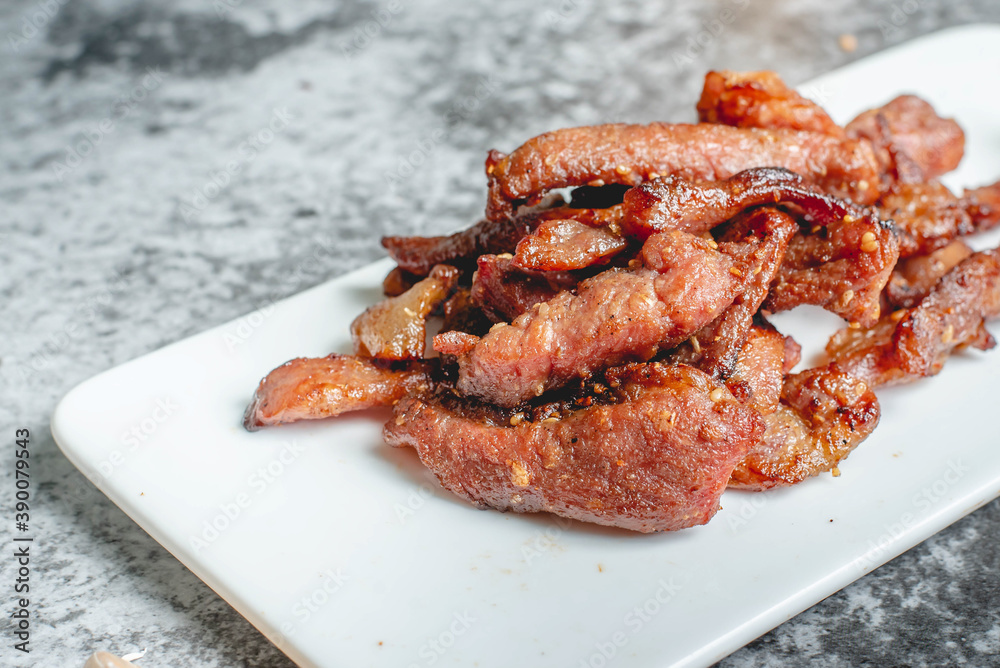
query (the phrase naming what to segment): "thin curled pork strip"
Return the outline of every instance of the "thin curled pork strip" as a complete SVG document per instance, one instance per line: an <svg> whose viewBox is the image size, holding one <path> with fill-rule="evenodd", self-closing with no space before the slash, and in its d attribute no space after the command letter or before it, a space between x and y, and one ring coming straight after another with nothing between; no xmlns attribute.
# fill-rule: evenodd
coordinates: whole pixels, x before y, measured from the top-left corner
<svg viewBox="0 0 1000 668"><path fill-rule="evenodd" d="M509 322L538 304L553 298L564 290L574 289L581 279L572 273L551 271L539 272L521 270L515 267L512 255L482 255L478 259L471 289L471 299L492 322Z"/></svg>
<svg viewBox="0 0 1000 668"><path fill-rule="evenodd" d="M739 127L778 128L812 131L836 137L845 137L845 130L837 125L820 106L788 87L776 73L768 71L746 72L722 71L710 71L705 78L701 97L697 105L700 121Z"/></svg>
<svg viewBox="0 0 1000 668"><path fill-rule="evenodd" d="M244 415L243 425L250 432L266 426L335 416L347 412L391 405L406 395L428 391L431 387L429 367L422 362L412 362L403 366L389 366L372 360L349 355L334 354L321 358L299 358L289 361L270 372L260 383Z"/></svg>
<svg viewBox="0 0 1000 668"><path fill-rule="evenodd" d="M735 221L720 239L724 243L731 240L746 240L750 234L764 241L760 262L754 269L756 273L748 276L744 289L716 319L697 332L673 353L672 360L692 365L720 380L725 380L733 371L759 308L767 296L772 282L778 271L791 238L798 232L798 224L787 214L772 208L767 207L751 211Z"/></svg>
<svg viewBox="0 0 1000 668"><path fill-rule="evenodd" d="M1000 250L994 249L972 254L946 273L926 298L915 307L896 311L883 317L873 328L866 330L842 329L832 337L827 347L827 354L840 368L874 387L908 382L939 373L948 357L955 350L971 346L983 350L991 348L997 344L985 327L985 321L1000 316Z"/></svg>
<svg viewBox="0 0 1000 668"><path fill-rule="evenodd" d="M947 245L928 254L899 259L882 294L890 311L900 308L909 308L917 305L930 293L945 274L973 253L973 249L960 239L955 239Z"/></svg>
<svg viewBox="0 0 1000 668"><path fill-rule="evenodd" d="M742 289L743 281L763 263L764 243L749 243L716 250L712 242L677 231L651 236L642 249L643 266L634 270L610 269L580 283L575 294L564 292L524 313L508 325L498 324L467 353L458 357L459 375L457 386L460 392L503 406L512 406L610 365L650 359L658 350L672 348L718 316ZM743 257L735 257L720 251L743 252Z"/></svg>
<svg viewBox="0 0 1000 668"><path fill-rule="evenodd" d="M446 265L438 265L433 268L428 277L420 281L401 295L387 298L367 309L351 323L351 332L355 354L364 357L372 357L388 360L412 360L424 358L426 343L426 320L433 310L448 298L458 281L459 273L456 268Z"/></svg>
<svg viewBox="0 0 1000 668"><path fill-rule="evenodd" d="M869 142L835 138L821 133L778 129L737 128L709 123L692 125L684 124L654 123L647 125L614 124L565 129L543 134L528 141L509 155L496 151L490 153L486 165L489 187L487 218L493 220L509 219L520 204L532 201L553 189L598 182L634 185L665 175L676 175L689 180L713 181L727 178L741 171L755 167L782 167L801 174L830 192L846 196L861 204L872 204L879 196L879 167Z"/></svg>
<svg viewBox="0 0 1000 668"><path fill-rule="evenodd" d="M845 126L849 136L870 141L875 148L881 170L891 180L903 183L919 183L933 180L957 167L964 153L965 136L961 128L953 119L942 118L927 101L912 95L901 95L881 107L864 112Z"/></svg>
<svg viewBox="0 0 1000 668"><path fill-rule="evenodd" d="M764 417L766 430L761 440L735 468L728 486L736 489L759 490L796 484L808 478L833 469L875 429L881 415L877 397L865 383L833 365L829 365L788 376L783 385L780 404L774 412Z"/></svg>
<svg viewBox="0 0 1000 668"><path fill-rule="evenodd" d="M461 399L446 404L447 397L408 397L399 402L383 431L389 445L413 447L444 488L479 506L517 512L550 512L569 518L643 532L670 531L706 523L714 515L733 468L759 439L765 427L758 413L736 400L726 388L692 367L649 364L616 371L616 387L604 394L614 395L615 403L599 403L538 422L499 423L464 411Z"/></svg>
<svg viewBox="0 0 1000 668"><path fill-rule="evenodd" d="M593 227L578 220L546 220L530 234L520 239L514 254L513 265L519 268L538 271L569 271L607 264L612 258L629 248L628 241L609 227Z"/></svg>

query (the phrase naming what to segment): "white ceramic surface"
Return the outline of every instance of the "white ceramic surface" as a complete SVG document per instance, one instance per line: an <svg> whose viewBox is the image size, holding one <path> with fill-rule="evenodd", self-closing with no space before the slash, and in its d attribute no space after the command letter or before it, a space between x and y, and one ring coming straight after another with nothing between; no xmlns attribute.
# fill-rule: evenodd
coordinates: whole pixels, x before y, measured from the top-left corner
<svg viewBox="0 0 1000 668"><path fill-rule="evenodd" d="M391 265L383 261L101 374L70 391L53 414L52 430L65 455L122 509L302 666L688 666L706 666L1000 495L1000 448L993 416L1000 354L968 353L952 359L940 376L915 386L882 391L883 424L841 467L842 477L821 476L795 488L758 495L728 492L721 511L709 525L673 534L642 536L552 518L477 511L436 486L412 451L391 450L380 441L381 412L247 433L239 426L243 409L261 375L288 358L349 350L348 322L379 296L380 280ZM1000 69L1000 28L981 26L946 31L868 58L799 87L826 106L840 122L901 92L917 92L960 121L967 133L967 157L948 185L977 185L1000 177L1000 95L982 77ZM804 344L807 362L838 323L820 310L802 310L775 318L776 324ZM981 247L998 243L1000 234L975 241Z"/></svg>

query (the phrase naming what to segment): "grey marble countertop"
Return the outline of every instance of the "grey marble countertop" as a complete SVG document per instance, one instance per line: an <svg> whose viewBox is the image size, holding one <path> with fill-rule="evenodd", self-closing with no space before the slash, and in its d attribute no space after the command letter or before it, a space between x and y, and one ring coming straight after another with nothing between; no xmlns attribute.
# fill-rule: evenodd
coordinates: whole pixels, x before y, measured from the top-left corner
<svg viewBox="0 0 1000 668"><path fill-rule="evenodd" d="M0 174L0 292L3 296L0 420L6 435L25 425L34 435L35 530L33 653L16 657L5 630L0 664L74 667L96 648L123 654L146 648L143 667L292 665L266 639L92 486L59 452L47 429L57 399L79 382L99 372L380 258L380 234L446 231L474 220L484 203L483 153L490 147L509 148L547 129L614 120L689 119L706 68L776 69L792 84L909 39L952 25L1000 21L1000 4L987 0L644 1L551 0L451 3L444 0L395 0L378 3L279 2L275 0L139 3L104 0L33 0L0 5ZM995 501L723 660L725 666L997 665L1000 642L1000 502ZM324 233L339 239L335 262L302 263ZM728 8L735 18L718 35L700 43L689 41ZM277 130L270 140L245 143L274 120ZM841 49L838 36L856 35L856 50ZM3 458L4 478L12 480L10 451ZM231 162L241 169L231 177L223 173ZM422 165L406 169L416 151Z"/></svg>

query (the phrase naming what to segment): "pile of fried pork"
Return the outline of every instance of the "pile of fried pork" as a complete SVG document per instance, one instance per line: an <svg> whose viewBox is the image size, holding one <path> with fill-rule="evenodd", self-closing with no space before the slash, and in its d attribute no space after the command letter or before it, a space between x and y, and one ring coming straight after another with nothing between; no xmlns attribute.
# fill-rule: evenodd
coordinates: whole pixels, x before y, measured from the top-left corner
<svg viewBox="0 0 1000 668"><path fill-rule="evenodd" d="M987 350L996 344L983 322L1000 314L1000 249L974 252L961 238L1000 223L1000 183L954 194L937 179L957 166L964 152L963 130L916 96L902 96L839 127L817 104L799 96L771 72L709 72L698 106L699 124L615 124L559 130L533 138L509 154L491 151L485 164L489 187L485 218L467 230L446 237L386 237L382 243L398 265L384 280L386 299L359 315L351 326L354 354L288 361L262 380L245 415L247 430L380 406L393 409L383 433L389 445L412 447L445 488L478 506L521 512L543 512L648 533L705 524L717 511L725 488L761 490L794 484L836 467L877 425L881 413L874 389L937 374L951 352L969 347ZM846 325L829 340L826 365L792 374L801 349L767 321L768 314L814 304L842 317ZM440 327L428 354L427 320Z"/></svg>

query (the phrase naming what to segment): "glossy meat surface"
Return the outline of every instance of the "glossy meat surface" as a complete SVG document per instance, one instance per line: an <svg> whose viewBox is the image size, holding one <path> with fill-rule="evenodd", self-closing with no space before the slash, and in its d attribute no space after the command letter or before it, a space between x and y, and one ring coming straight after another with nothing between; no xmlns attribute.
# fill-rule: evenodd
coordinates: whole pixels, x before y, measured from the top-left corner
<svg viewBox="0 0 1000 668"><path fill-rule="evenodd" d="M413 360L423 358L426 344L426 319L434 309L449 297L458 280L459 272L453 267L445 265L436 265L428 277L420 281L401 295L387 298L367 309L351 323L351 332L355 354L364 357L373 357L386 360Z"/></svg>
<svg viewBox="0 0 1000 668"><path fill-rule="evenodd" d="M334 354L321 358L299 358L289 361L270 372L260 383L245 413L243 423L246 430L253 431L266 426L335 416L347 412L390 405L408 394L423 392L430 388L431 382L426 366L421 363L411 363L400 368L393 368L371 360L349 355Z"/></svg>
<svg viewBox="0 0 1000 668"><path fill-rule="evenodd" d="M782 167L803 175L829 192L846 196L862 204L874 203L879 194L879 166L869 143L837 138L820 133L777 129L736 128L707 123L693 125L653 123L648 125L615 124L565 129L547 133L530 140L509 155L493 151L487 161L489 188L487 218L498 221L510 218L519 204L533 200L552 189L598 182L634 185L660 176L675 175L692 181L716 181L753 167Z"/></svg>
<svg viewBox="0 0 1000 668"><path fill-rule="evenodd" d="M542 271L564 271L577 270L605 264L628 247L628 242L621 235L606 227L594 227L572 219L544 221L531 233L520 240L514 254L513 265L523 269Z"/></svg>
<svg viewBox="0 0 1000 668"><path fill-rule="evenodd" d="M697 105L700 121L710 123L717 123L737 127L776 128L812 131L843 138L844 132L819 105L803 97L784 83L778 75L770 71L743 72L725 71L710 71L705 78L701 97Z"/></svg>

